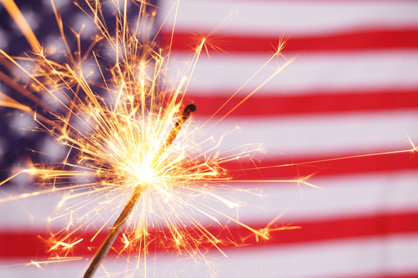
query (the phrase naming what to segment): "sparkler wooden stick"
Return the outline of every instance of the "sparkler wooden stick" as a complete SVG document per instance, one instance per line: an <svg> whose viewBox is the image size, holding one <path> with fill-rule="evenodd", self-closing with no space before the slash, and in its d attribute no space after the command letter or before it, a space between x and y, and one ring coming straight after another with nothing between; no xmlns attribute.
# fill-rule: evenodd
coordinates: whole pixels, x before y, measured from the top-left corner
<svg viewBox="0 0 418 278"><path fill-rule="evenodd" d="M139 199L141 195L142 189L140 184L135 189L135 190L131 197L125 206L122 212L118 218L115 222L105 240L102 244L100 248L95 255L93 259L85 273L83 277L88 278L93 277L93 276L109 251L120 232L133 210ZM189 118L192 112L196 111L196 106L193 104L189 104L184 110L181 116L178 120L168 136L165 142L157 156L155 160L159 158L172 143L175 139L186 120Z"/></svg>

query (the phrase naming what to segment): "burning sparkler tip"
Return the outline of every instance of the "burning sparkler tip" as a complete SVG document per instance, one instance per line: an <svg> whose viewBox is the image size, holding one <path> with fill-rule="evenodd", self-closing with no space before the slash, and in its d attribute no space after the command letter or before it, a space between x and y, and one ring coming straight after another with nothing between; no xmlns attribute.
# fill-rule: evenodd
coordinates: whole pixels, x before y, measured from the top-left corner
<svg viewBox="0 0 418 278"><path fill-rule="evenodd" d="M176 123L176 127L181 126L182 126L185 121L190 117L191 113L195 112L197 109L196 105L192 104L190 104L186 106L181 116L181 119ZM169 136L169 140L172 140L170 139L173 135L175 136L171 139L174 139L176 135L173 134ZM175 133L179 131L176 128Z"/></svg>
<svg viewBox="0 0 418 278"><path fill-rule="evenodd" d="M189 112L188 113L194 112L198 109L197 108L195 104L190 104L185 107L187 108L185 108L183 113Z"/></svg>

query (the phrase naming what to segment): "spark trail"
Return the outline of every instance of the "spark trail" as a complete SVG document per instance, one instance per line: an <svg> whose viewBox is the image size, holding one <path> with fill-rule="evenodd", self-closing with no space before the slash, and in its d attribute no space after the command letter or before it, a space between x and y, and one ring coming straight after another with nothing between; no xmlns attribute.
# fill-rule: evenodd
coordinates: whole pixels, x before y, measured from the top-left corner
<svg viewBox="0 0 418 278"><path fill-rule="evenodd" d="M109 233L106 239L94 257L92 261L84 275L85 278L93 277L98 268L110 249L120 232L123 226L126 222L128 218L131 214L141 195L142 189L142 184L137 185L133 194L126 205L124 209L114 224ZM159 154L156 159L157 161L159 156L170 146L177 136L184 123L190 116L192 112L196 111L196 106L190 103L184 110L181 117L176 123L174 127L168 136Z"/></svg>

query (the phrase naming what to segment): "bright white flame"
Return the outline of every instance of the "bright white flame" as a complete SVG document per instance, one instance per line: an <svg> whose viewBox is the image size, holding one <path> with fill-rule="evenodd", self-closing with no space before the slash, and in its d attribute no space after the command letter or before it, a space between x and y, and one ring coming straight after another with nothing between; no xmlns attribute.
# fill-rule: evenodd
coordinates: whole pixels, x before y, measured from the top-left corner
<svg viewBox="0 0 418 278"><path fill-rule="evenodd" d="M155 170L151 167L145 165L141 165L135 169L135 173L138 178L140 181L141 182L151 183L154 180L155 176Z"/></svg>

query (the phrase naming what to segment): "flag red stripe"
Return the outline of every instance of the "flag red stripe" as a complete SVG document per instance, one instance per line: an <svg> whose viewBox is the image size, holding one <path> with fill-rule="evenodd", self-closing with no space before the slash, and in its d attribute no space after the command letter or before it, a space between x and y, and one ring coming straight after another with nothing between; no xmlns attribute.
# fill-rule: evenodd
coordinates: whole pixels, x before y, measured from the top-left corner
<svg viewBox="0 0 418 278"><path fill-rule="evenodd" d="M303 52L307 51L318 52L341 51L373 50L396 49L414 49L418 48L418 29L414 27L406 29L378 29L374 30L341 32L337 34L318 35L312 36L289 37L286 44L285 51L292 51ZM278 45L280 34L275 37L267 36L251 36L214 34L207 38L207 47L227 52L244 53L274 53ZM195 48L205 34L200 35L195 33L176 31L175 34L172 49L176 51L190 51ZM164 45L168 45L171 37L170 33L164 32L160 38Z"/></svg>
<svg viewBox="0 0 418 278"><path fill-rule="evenodd" d="M299 225L301 229L273 231L269 233L269 240L257 238L247 229L241 226L230 226L226 229L219 226L208 226L207 229L221 240L220 246L224 249L235 248L237 243L240 248L285 245L320 242L332 240L337 240L389 235L394 234L418 233L418 212L405 212L401 213L384 214L327 220L291 223L291 225ZM47 252L48 246L44 239L50 238L46 232L26 231L0 231L0 257L9 259L14 258L28 258L35 259L49 256ZM89 240L95 232L78 232L71 237L75 239L85 238L74 247L70 254L74 256L91 256L104 239L105 234L100 234L92 244ZM165 240L156 240L149 242L149 252L176 251L169 230L149 231L156 238L170 238ZM117 240L114 245L114 250L109 253L116 256L115 250L122 250L124 245L121 240ZM209 242L203 242L199 244L199 248L214 248ZM264 225L253 224L252 227L258 230L263 229ZM187 231L192 235L197 232L191 229Z"/></svg>
<svg viewBox="0 0 418 278"><path fill-rule="evenodd" d="M306 163L303 162L316 161L333 157L309 157L293 159L289 158L263 159L258 162L256 161L245 160L233 161L225 163L222 166L226 168L233 179L240 180L290 179L300 178L308 175L315 174L315 177L367 173L386 173L396 171L418 169L418 157L417 152L410 152L360 157L322 162Z"/></svg>
<svg viewBox="0 0 418 278"><path fill-rule="evenodd" d="M418 272L401 272L403 273L387 274L383 273L372 275L362 275L356 276L358 275L342 276L338 276L335 278L417 278L418 276Z"/></svg>
<svg viewBox="0 0 418 278"><path fill-rule="evenodd" d="M341 92L311 92L303 94L298 93L291 95L287 93L281 96L281 92L258 95L256 94L247 100L231 113L228 117L247 117L308 114L333 113L396 110L418 108L418 89L412 89L410 90L389 90L369 91L358 90L354 92L343 91ZM219 93L193 92L185 96L199 107L198 116L211 116L227 101L232 92ZM247 94L243 94L235 97L223 107L218 116L221 116L229 111L244 99Z"/></svg>
<svg viewBox="0 0 418 278"><path fill-rule="evenodd" d="M290 0L262 0L258 2L261 3L276 2L315 2L319 3L324 2L335 2L335 0ZM394 0L348 0L340 0L340 2L394 2ZM251 2L254 0L231 0L229 1L242 2ZM399 0L396 2L413 2L416 0ZM214 2L221 2L225 0L223 0L211 0Z"/></svg>

